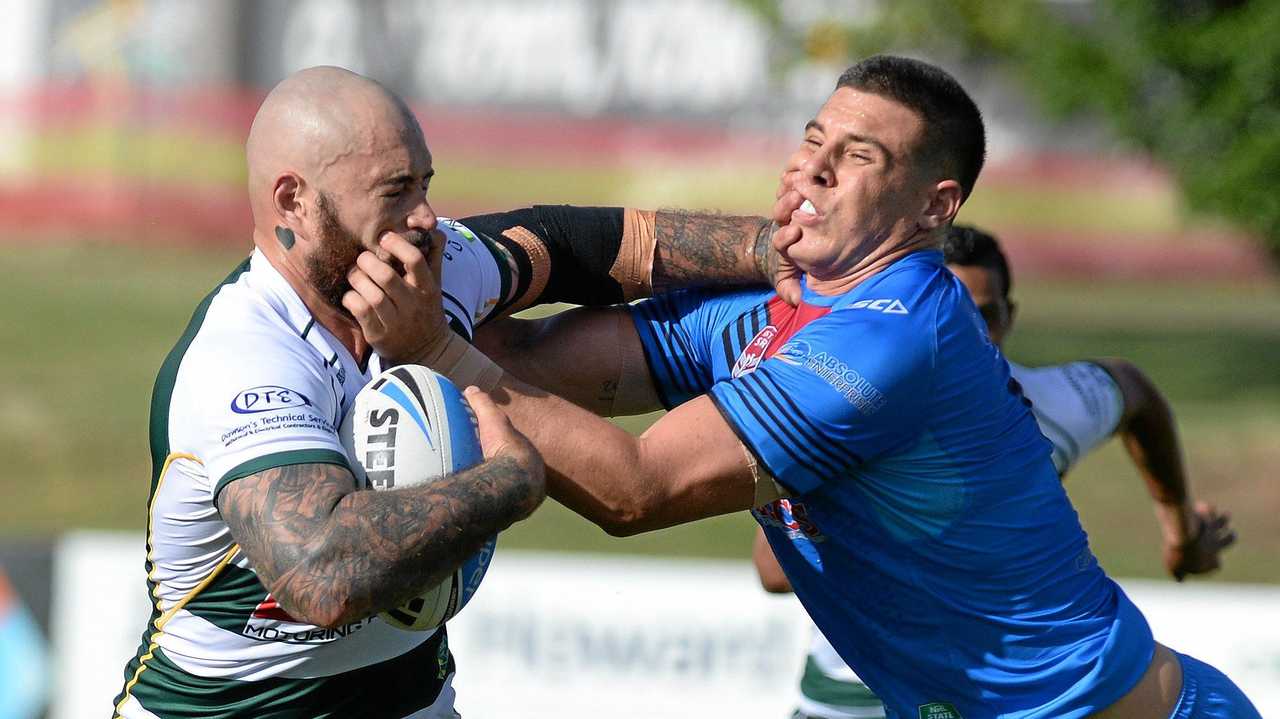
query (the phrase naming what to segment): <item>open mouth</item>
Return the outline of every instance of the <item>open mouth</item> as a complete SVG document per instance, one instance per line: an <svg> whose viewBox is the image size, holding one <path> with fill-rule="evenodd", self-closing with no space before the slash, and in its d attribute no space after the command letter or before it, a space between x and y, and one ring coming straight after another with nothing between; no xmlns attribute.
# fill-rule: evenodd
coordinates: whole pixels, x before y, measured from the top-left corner
<svg viewBox="0 0 1280 719"><path fill-rule="evenodd" d="M792 214L792 221L800 225L812 225L820 221L822 216L817 210L810 200L806 199Z"/></svg>

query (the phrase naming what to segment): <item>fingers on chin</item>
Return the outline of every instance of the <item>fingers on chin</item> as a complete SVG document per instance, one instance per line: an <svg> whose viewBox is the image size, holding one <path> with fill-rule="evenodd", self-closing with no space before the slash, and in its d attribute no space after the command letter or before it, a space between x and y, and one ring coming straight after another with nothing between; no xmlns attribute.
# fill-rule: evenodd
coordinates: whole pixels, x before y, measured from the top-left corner
<svg viewBox="0 0 1280 719"><path fill-rule="evenodd" d="M355 316L358 318L368 313L370 308L368 304L361 295L353 290L344 294L342 301L343 306Z"/></svg>

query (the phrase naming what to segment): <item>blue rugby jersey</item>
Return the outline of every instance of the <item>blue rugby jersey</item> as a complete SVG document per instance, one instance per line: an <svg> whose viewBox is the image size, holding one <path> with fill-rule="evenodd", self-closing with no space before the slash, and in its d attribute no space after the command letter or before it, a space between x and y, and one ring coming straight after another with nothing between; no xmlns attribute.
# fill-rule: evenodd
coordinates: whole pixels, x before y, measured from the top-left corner
<svg viewBox="0 0 1280 719"><path fill-rule="evenodd" d="M997 717L1081 717L1112 704L1142 678L1155 647L1145 619L1096 563L1050 458L1051 450L963 286L945 269L940 251L912 253L844 295L826 298L805 288L803 303L793 309L770 291L686 291L652 298L631 310L655 384L668 408L708 393L736 434L793 496L753 510L802 604L842 656L884 701L890 716L935 719Z"/></svg>

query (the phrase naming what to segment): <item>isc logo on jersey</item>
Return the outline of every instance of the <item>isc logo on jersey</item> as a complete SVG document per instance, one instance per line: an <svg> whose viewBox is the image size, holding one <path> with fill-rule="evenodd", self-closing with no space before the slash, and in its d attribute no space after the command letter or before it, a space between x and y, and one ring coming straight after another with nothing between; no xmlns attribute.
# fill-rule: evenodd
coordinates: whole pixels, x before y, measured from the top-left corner
<svg viewBox="0 0 1280 719"><path fill-rule="evenodd" d="M360 486L380 491L422 484L479 464L483 460L473 412L452 382L426 368L413 364L390 368L374 378L358 394L339 432ZM379 615L382 620L403 629L420 631L434 629L461 610L480 585L497 544L494 537L444 581L398 607Z"/></svg>

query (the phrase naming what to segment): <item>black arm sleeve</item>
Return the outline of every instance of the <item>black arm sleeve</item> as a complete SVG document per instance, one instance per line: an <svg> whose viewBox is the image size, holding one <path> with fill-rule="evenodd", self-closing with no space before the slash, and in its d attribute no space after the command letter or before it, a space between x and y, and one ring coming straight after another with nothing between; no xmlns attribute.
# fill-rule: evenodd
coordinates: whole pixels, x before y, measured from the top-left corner
<svg viewBox="0 0 1280 719"><path fill-rule="evenodd" d="M520 274L512 299L523 297L535 272L529 252L505 232L521 227L536 237L546 248L550 261L550 275L542 292L530 301L522 301L522 305L564 302L582 305L609 305L624 301L621 285L608 274L615 262L623 236L624 208L610 208L536 205L532 207L506 212L461 218L460 222L468 228L505 247L515 259Z"/></svg>

